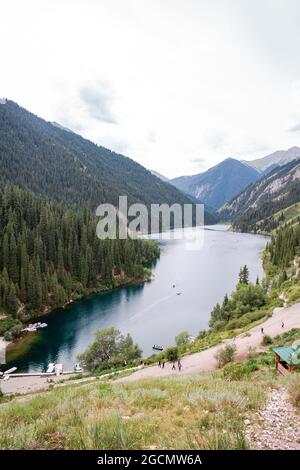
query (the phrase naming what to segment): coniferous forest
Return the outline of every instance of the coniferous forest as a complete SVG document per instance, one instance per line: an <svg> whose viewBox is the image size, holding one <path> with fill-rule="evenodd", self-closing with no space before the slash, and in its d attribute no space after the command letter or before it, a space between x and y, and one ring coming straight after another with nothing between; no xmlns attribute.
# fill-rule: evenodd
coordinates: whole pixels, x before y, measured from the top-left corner
<svg viewBox="0 0 300 470"><path fill-rule="evenodd" d="M154 242L128 239L124 240L98 240L96 233L96 218L89 208L76 209L68 208L61 204L56 204L12 185L6 185L0 196L0 308L13 316L0 321L5 323L2 327L1 335L7 330L11 330L6 336L17 334L22 326L21 322L54 308L63 305L72 299L79 298L91 292L105 290L127 282L145 280L145 265L159 257L159 248Z"/></svg>
<svg viewBox="0 0 300 470"><path fill-rule="evenodd" d="M285 226L279 229L272 238L271 242L267 246L267 251L269 254L271 263L278 268L283 269L287 268L293 260L300 252L300 225L298 222L296 225L290 226Z"/></svg>

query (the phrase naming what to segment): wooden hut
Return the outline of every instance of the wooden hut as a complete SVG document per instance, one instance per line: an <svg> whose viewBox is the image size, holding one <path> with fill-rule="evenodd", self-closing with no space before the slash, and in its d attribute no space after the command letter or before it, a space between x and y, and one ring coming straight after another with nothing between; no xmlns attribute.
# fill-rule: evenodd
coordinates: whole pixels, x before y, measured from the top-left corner
<svg viewBox="0 0 300 470"><path fill-rule="evenodd" d="M275 353L275 366L279 373L285 375L288 373L293 371L295 366L294 365L292 361L293 353L294 355L295 351L291 346L287 347L281 347L273 348L273 352Z"/></svg>

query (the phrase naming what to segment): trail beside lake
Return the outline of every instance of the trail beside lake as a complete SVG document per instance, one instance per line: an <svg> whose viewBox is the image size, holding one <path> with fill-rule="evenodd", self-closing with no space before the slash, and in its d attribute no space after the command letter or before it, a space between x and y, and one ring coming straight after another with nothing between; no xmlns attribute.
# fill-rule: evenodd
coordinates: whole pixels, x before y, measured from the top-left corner
<svg viewBox="0 0 300 470"><path fill-rule="evenodd" d="M300 328L300 302L289 307L274 309L273 315L268 320L244 333L234 339L227 340L221 344L198 353L191 354L182 358L182 369L180 374L192 374L217 369L217 364L215 358L216 351L225 344L232 343L236 345L237 349L237 359L242 359L247 356L250 347L259 349L261 344L262 337L261 328L264 328L264 333L273 337L295 328ZM40 389L48 388L49 384L45 377L25 377L23 378L12 378L7 381L2 383L2 391L7 394L35 392ZM178 370L174 371L171 370L171 364L166 364L164 369L154 366L144 368L132 373L131 375L114 380L120 382L124 382L163 377L179 374ZM53 378L54 383L63 380L63 376ZM90 377L89 379L84 378L76 382L78 383L94 379ZM284 328L282 328L282 321L284 321ZM66 382L71 385L73 382Z"/></svg>
<svg viewBox="0 0 300 470"><path fill-rule="evenodd" d="M182 367L180 374L196 373L213 370L217 368L217 364L215 358L216 351L225 344L235 344L237 351L236 358L241 359L247 356L249 348L260 348L263 335L261 332L262 327L265 334L273 337L294 328L300 328L300 302L286 308L275 308L273 314L268 320L261 324L250 329L246 334L244 333L233 339L227 340L221 344L198 353L196 353L183 357L181 361ZM148 367L136 372L131 375L117 380L124 382L159 377L174 375L179 373L178 370L172 372L171 364L166 364L164 369L157 366ZM282 328L282 320L284 323L284 328Z"/></svg>

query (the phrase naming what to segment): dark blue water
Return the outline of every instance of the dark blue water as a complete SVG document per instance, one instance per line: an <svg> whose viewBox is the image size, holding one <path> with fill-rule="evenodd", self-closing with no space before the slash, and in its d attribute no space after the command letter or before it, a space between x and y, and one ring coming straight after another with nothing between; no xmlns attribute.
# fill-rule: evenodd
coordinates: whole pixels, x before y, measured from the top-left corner
<svg viewBox="0 0 300 470"><path fill-rule="evenodd" d="M97 329L109 326L115 326L125 334L130 333L143 350L145 356L152 354L152 345L156 343L165 346L173 344L175 335L186 329L194 336L199 330L207 328L211 310L217 301L222 301L224 294L234 289L240 267L247 263L252 281L258 276L263 276L260 257L267 239L261 236L235 233L224 231L225 227L217 226L204 231L204 241L202 250L186 250L186 241L180 240L161 241L161 257L153 269L154 279L151 283L121 288L109 293L94 296L76 303L65 310L59 309L44 319L49 327L37 333L29 349L11 364L17 366L19 371L44 370L49 362L62 362L66 368L73 368L77 355L85 350L93 339L93 334Z"/></svg>

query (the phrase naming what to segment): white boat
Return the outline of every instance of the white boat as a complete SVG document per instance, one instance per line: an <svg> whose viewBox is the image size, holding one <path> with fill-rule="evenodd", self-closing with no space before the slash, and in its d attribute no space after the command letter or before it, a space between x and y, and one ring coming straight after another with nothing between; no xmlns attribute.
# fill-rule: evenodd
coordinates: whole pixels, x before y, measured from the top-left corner
<svg viewBox="0 0 300 470"><path fill-rule="evenodd" d="M21 331L28 332L36 332L38 329L45 328L48 326L46 323L37 322L37 323L27 325L29 326L25 328Z"/></svg>
<svg viewBox="0 0 300 470"><path fill-rule="evenodd" d="M54 373L55 371L55 369L56 363L49 363L47 369L47 373Z"/></svg>
<svg viewBox="0 0 300 470"><path fill-rule="evenodd" d="M23 330L23 331L32 332L36 332L37 330L37 328L35 326L31 325L28 326L28 327Z"/></svg>

